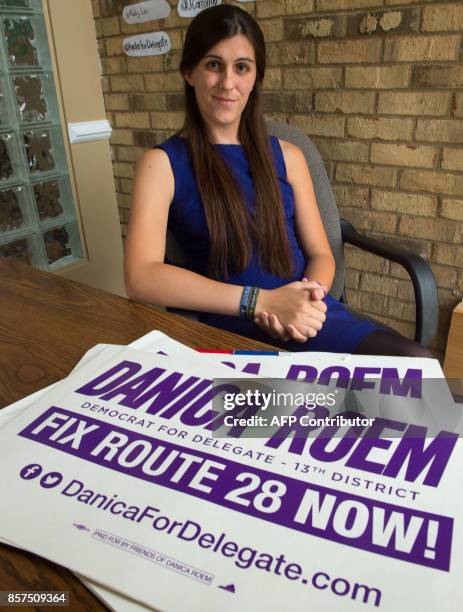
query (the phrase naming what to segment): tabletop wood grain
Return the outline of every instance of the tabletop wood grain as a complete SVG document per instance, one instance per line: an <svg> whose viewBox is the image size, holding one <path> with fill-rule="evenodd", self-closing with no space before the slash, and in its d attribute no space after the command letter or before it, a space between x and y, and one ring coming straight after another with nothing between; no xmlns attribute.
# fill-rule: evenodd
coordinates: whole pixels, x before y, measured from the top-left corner
<svg viewBox="0 0 463 612"><path fill-rule="evenodd" d="M155 329L159 330L193 348L251 349L272 350L273 347L232 334L144 305L17 263L0 259L0 409L66 376L88 349L99 343L126 344ZM0 548L0 590L70 590L70 606L65 610L98 612L107 609L69 570L31 554L21 551L3 544ZM23 610L50 610L39 606L19 608Z"/></svg>

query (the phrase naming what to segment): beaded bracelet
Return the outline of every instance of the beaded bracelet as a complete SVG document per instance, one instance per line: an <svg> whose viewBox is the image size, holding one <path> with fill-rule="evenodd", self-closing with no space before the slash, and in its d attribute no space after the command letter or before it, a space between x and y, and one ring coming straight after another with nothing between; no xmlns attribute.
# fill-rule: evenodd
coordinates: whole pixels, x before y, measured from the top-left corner
<svg viewBox="0 0 463 612"><path fill-rule="evenodd" d="M240 318L250 320L254 319L256 305L258 296L260 289L259 287L255 287L245 286L242 295L239 308L239 312Z"/></svg>

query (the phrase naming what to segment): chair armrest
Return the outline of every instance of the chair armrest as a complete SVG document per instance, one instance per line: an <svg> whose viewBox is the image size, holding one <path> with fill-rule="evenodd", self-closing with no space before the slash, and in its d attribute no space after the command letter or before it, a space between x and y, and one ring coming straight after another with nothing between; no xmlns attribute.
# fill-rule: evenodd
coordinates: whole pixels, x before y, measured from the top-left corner
<svg viewBox="0 0 463 612"><path fill-rule="evenodd" d="M422 257L392 244L388 244L373 238L363 235L356 231L352 224L345 219L341 219L341 230L343 242L347 243L397 263L406 269L412 281L415 295L416 315L415 340L425 346L429 344L437 330L439 309L437 289L435 278L430 266Z"/></svg>

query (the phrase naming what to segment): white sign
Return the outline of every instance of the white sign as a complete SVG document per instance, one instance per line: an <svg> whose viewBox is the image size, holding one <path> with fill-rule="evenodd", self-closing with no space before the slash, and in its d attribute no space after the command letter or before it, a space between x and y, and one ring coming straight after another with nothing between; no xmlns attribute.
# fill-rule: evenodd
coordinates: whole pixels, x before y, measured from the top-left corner
<svg viewBox="0 0 463 612"><path fill-rule="evenodd" d="M171 11L170 6L166 0L148 0L135 4L125 6L123 10L122 15L125 21L130 24L140 23L152 20L160 19L168 17Z"/></svg>
<svg viewBox="0 0 463 612"><path fill-rule="evenodd" d="M132 36L124 39L123 42L123 49L125 54L129 56L147 56L164 54L170 51L171 47L171 43L169 35L166 32L160 31L158 32L154 32Z"/></svg>
<svg viewBox="0 0 463 612"><path fill-rule="evenodd" d="M463 560L460 544L462 533L461 465L463 452L458 440L445 436L427 440L418 429L413 437L382 438L379 426L356 438L317 435L313 440L293 438L289 429L267 439L245 439L232 435L213 437L222 419L210 402L210 378L225 376L223 366L215 365L210 357L182 357L166 347L169 358L113 347L93 357L0 431L2 487L0 502L0 535L19 546L37 552L144 603L168 611L181 609L186 599L191 612L248 610L268 612L310 608L344 612L347 599L353 611L377 607L387 612L403 609L404 600L427 612L458 610L463 604L459 583ZM358 381L367 369L397 368L397 373L410 382L429 367L438 376L437 361L349 356L339 359ZM287 367L319 377L338 362L338 357L316 354L310 366L306 356L248 358L254 365L265 364L288 374ZM241 419L250 406L237 402L231 418ZM234 379L246 377L235 370ZM396 379L398 392L404 380ZM234 364L234 355L224 359Z"/></svg>
<svg viewBox="0 0 463 612"><path fill-rule="evenodd" d="M190 18L195 16L205 9L222 4L222 0L180 0L177 6L177 10L180 17Z"/></svg>

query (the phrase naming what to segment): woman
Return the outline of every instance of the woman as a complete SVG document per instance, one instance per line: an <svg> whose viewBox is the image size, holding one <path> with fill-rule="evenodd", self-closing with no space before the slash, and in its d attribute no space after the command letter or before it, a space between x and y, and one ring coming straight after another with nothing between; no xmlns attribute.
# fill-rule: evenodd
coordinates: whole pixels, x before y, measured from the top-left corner
<svg viewBox="0 0 463 612"><path fill-rule="evenodd" d="M185 84L185 123L182 130L157 148L146 152L137 165L130 222L126 243L125 274L128 295L134 299L198 311L203 322L256 339L277 344L289 350L308 350L357 353L431 356L420 345L383 330L372 322L355 317L341 304L328 295L334 273L334 262L319 213L309 172L303 154L296 146L267 135L261 107L261 92L265 69L265 43L259 26L249 14L235 6L221 5L203 11L193 19L186 34L180 68ZM186 252L190 270L164 263L167 226Z"/></svg>

